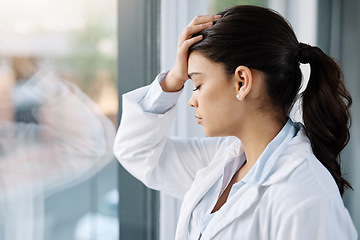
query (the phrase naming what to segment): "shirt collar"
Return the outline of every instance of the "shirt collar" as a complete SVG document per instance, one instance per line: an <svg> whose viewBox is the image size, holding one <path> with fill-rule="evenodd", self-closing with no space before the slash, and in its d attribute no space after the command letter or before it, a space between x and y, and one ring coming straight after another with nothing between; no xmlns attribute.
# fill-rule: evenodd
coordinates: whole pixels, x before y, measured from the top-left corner
<svg viewBox="0 0 360 240"><path fill-rule="evenodd" d="M255 164L247 174L241 181L252 185L260 186L265 180L268 176L271 170L282 152L289 143L292 138L297 135L298 129L289 117L287 122L282 129L278 134L267 146L256 162Z"/></svg>

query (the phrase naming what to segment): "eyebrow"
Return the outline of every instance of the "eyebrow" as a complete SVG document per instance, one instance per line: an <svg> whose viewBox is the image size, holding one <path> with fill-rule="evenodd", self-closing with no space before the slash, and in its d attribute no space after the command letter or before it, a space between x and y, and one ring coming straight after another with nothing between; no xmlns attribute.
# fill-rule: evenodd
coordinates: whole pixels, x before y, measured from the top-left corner
<svg viewBox="0 0 360 240"><path fill-rule="evenodd" d="M188 74L189 79L192 79L192 76L201 74L203 73L197 72L192 72Z"/></svg>

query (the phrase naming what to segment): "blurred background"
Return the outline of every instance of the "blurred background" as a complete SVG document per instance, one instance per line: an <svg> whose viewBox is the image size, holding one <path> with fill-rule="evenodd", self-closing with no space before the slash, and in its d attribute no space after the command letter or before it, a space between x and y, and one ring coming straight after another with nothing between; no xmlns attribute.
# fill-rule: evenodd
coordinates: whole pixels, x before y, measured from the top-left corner
<svg viewBox="0 0 360 240"><path fill-rule="evenodd" d="M130 175L117 163L112 154L112 146L116 127L121 116L121 94L151 82L158 72L170 69L175 60L178 35L193 17L202 14L214 14L227 7L239 4L250 4L273 8L289 20L301 42L319 46L338 61L344 70L345 82L353 97L351 139L343 154L343 170L354 189L346 192L344 200L356 226L360 231L360 164L357 159L360 154L360 84L359 80L360 72L360 19L358 15L360 2L356 0L121 0L80 0L76 1L42 0L0 0L0 240L58 240L173 239L181 202L163 194L148 189ZM180 99L176 121L171 130L172 134L185 137L203 136L202 129L193 121L194 112L186 105L192 91L189 83ZM292 114L293 119L301 121L301 112L296 107ZM306 65L302 67L305 85L309 74L309 69Z"/></svg>
<svg viewBox="0 0 360 240"><path fill-rule="evenodd" d="M0 0L0 240L24 240L119 239L117 173L117 163L112 154L112 146L117 122L118 102L116 82L117 76L117 0L103 1L93 0L81 1L35 0L30 1L20 0L9 1Z"/></svg>

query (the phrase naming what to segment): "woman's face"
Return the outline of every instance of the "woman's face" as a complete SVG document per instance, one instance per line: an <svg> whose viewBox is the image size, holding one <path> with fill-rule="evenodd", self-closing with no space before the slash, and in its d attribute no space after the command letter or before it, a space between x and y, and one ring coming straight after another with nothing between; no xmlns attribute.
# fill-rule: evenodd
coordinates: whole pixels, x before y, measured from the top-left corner
<svg viewBox="0 0 360 240"><path fill-rule="evenodd" d="M236 98L238 85L232 76L227 75L222 64L216 63L210 60L199 53L195 52L190 54L188 64L188 70L189 78L193 81L195 92L194 90L188 104L195 109L195 117L198 118L198 123L204 127L204 131L207 136L227 136L236 135L236 132L239 128L241 120L241 106L240 101Z"/></svg>

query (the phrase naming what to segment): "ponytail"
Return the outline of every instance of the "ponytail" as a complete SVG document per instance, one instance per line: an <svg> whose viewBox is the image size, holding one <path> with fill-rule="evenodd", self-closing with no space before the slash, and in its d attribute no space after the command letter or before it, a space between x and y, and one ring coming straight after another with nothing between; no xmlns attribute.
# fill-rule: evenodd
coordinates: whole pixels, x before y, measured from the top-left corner
<svg viewBox="0 0 360 240"><path fill-rule="evenodd" d="M336 62L319 48L300 43L298 56L301 63L309 63L311 68L310 78L306 90L302 93L303 103L303 117L305 128L311 143L313 153L328 170L335 180L339 189L341 195L343 195L345 188L351 188L350 183L343 178L341 172L341 164L340 153L348 143L350 138L350 134L349 130L350 124L350 115L349 108L352 103L352 99L349 93L346 89L342 77L342 73Z"/></svg>

